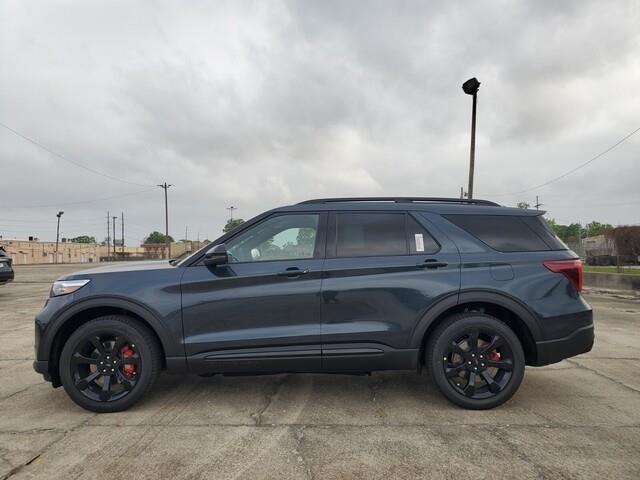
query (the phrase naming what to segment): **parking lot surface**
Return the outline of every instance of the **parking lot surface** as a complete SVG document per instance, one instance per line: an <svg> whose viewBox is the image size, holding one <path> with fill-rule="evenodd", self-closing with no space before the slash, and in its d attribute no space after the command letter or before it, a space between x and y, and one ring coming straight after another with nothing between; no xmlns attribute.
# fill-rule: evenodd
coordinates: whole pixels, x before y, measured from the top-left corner
<svg viewBox="0 0 640 480"><path fill-rule="evenodd" d="M446 402L423 374L388 372L364 376L288 374L256 377L210 377L162 375L156 387L135 407L124 413L96 414L79 409L67 396L62 388L54 389L32 370L33 350L33 318L45 300L52 281L60 274L83 268L79 265L63 266L16 266L16 282L0 288L0 479L47 478L137 479L141 478L302 479L373 478L640 478L640 300L637 296L588 291L586 297L596 311L596 345L590 353L544 368L528 368L520 390L508 404L491 411L465 411Z"/></svg>

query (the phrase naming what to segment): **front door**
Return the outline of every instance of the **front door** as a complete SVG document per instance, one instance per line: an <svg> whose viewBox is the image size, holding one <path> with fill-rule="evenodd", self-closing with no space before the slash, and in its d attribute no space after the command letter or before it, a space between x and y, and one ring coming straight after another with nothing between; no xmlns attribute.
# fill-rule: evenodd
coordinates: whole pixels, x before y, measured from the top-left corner
<svg viewBox="0 0 640 480"><path fill-rule="evenodd" d="M182 280L183 316L186 352L190 369L197 372L245 372L312 371L319 370L321 365L320 312L320 293L324 243L325 214L306 213L277 213L239 233L226 242L229 259L229 264L213 267L199 265L188 267Z"/></svg>

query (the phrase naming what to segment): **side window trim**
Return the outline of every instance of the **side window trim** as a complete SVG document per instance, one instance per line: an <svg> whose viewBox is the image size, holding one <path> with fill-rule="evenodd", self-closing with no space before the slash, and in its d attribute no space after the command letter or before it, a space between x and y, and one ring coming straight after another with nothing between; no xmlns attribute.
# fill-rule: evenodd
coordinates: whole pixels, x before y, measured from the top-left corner
<svg viewBox="0 0 640 480"><path fill-rule="evenodd" d="M326 239L325 258L337 258L337 216L335 211L328 212L326 235Z"/></svg>
<svg viewBox="0 0 640 480"><path fill-rule="evenodd" d="M412 218L431 238L438 247L436 251L432 252L421 252L411 253L410 248L408 248L409 252L409 255L435 255L439 253L442 249L442 244L438 240L423 224L420 220L418 216L414 212L408 211L407 216ZM410 238L408 224L408 218L407 221L407 236L408 242L410 242Z"/></svg>

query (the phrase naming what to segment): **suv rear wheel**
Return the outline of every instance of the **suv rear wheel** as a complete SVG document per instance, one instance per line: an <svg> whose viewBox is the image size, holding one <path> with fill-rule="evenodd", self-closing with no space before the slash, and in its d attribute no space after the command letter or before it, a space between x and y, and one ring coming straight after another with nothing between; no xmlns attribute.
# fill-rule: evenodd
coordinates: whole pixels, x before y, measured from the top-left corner
<svg viewBox="0 0 640 480"><path fill-rule="evenodd" d="M97 412L114 412L124 410L136 403L140 398L153 384L161 368L160 349L154 336L145 325L129 317L120 315L109 315L92 320L81 326L72 334L63 347L60 359L60 374L63 386L74 402L86 409Z"/></svg>
<svg viewBox="0 0 640 480"><path fill-rule="evenodd" d="M518 388L524 376L525 359L522 347L516 335L506 324L489 315L471 312L453 315L444 321L431 335L427 345L425 363L435 383L444 396L457 405L470 409L489 409L502 404L511 398Z"/></svg>

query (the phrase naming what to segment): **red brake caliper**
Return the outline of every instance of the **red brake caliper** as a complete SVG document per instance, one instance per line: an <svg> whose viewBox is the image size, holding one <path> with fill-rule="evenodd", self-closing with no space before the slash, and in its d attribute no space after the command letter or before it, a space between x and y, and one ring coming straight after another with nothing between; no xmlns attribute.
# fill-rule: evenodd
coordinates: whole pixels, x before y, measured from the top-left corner
<svg viewBox="0 0 640 480"><path fill-rule="evenodd" d="M500 353L495 349L494 349L489 352L488 357L490 361L499 361L501 357ZM485 348L488 344L486 342L481 345L481 348Z"/></svg>
<svg viewBox="0 0 640 480"><path fill-rule="evenodd" d="M122 366L122 371L128 378L132 378L135 376L136 366L132 364L126 364ZM122 359L129 358L133 356L134 352L128 344L127 344L121 348L120 353Z"/></svg>

